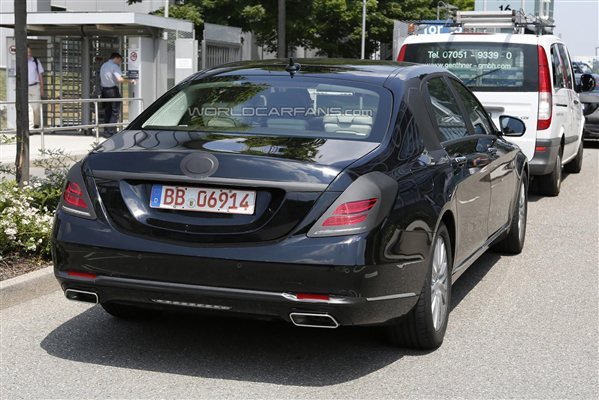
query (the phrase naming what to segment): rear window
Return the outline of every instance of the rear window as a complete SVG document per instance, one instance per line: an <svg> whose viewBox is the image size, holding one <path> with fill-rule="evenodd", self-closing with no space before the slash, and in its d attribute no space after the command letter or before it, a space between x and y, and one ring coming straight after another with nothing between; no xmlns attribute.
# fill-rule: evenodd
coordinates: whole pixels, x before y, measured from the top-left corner
<svg viewBox="0 0 599 400"><path fill-rule="evenodd" d="M387 129L391 107L391 95L386 89L374 86L353 82L300 77L240 77L239 76L197 81L184 88L156 107L136 128L170 130L244 133L255 135L295 136L357 140L380 141Z"/></svg>
<svg viewBox="0 0 599 400"><path fill-rule="evenodd" d="M427 43L409 44L406 49L405 61L439 66L448 69L458 77L473 91L488 92L525 92L538 90L538 67L536 46L532 45L506 43L470 42L443 42L441 43Z"/></svg>

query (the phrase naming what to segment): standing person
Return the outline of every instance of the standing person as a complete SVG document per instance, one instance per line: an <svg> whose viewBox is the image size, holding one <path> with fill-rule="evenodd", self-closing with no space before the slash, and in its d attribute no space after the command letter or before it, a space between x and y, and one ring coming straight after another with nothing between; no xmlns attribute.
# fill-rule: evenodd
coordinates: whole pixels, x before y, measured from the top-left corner
<svg viewBox="0 0 599 400"><path fill-rule="evenodd" d="M100 77L102 89L101 94L101 98L121 98L119 87L119 84L126 82L134 84L135 80L123 78L121 71L122 56L118 53L112 53L109 59L100 67ZM117 123L119 119L121 104L120 102L104 102L104 123ZM104 136L109 137L116 133L116 127L104 128Z"/></svg>
<svg viewBox="0 0 599 400"><path fill-rule="evenodd" d="M32 51L28 46L27 50L28 58L28 82L29 86L28 88L29 110L29 128L39 128L41 124L41 103L32 103L32 101L39 101L44 94L43 79L43 75L44 69L40 62L37 58L32 56Z"/></svg>

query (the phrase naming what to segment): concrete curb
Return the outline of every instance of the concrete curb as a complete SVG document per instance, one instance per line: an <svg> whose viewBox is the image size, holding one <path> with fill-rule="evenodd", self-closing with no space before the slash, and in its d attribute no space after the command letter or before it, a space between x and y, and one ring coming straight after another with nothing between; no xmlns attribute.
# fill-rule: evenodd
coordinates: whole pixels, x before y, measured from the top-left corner
<svg viewBox="0 0 599 400"><path fill-rule="evenodd" d="M0 310L2 310L27 301L53 292L61 288L54 276L53 267L51 266L0 282Z"/></svg>

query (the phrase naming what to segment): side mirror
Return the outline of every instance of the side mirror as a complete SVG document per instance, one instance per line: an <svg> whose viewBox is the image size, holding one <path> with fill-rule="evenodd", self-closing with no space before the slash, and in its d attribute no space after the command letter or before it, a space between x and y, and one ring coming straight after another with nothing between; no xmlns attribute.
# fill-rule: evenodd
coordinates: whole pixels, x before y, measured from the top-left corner
<svg viewBox="0 0 599 400"><path fill-rule="evenodd" d="M520 119L515 117L503 115L499 117L501 132L502 136L508 136L517 137L521 136L525 133L526 129L526 124Z"/></svg>
<svg viewBox="0 0 599 400"><path fill-rule="evenodd" d="M595 89L596 81L592 74L583 74L580 78L580 88L581 92L589 92Z"/></svg>

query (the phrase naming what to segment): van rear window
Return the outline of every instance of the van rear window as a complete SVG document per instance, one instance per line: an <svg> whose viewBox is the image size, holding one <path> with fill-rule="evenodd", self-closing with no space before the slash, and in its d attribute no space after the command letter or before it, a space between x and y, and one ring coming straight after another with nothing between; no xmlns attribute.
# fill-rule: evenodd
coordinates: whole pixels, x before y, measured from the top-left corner
<svg viewBox="0 0 599 400"><path fill-rule="evenodd" d="M405 61L438 66L446 68L456 75L473 91L497 92L502 91L525 92L538 90L538 67L536 46L532 45L505 43L471 42L447 42L443 43L425 43L409 44L406 49Z"/></svg>

